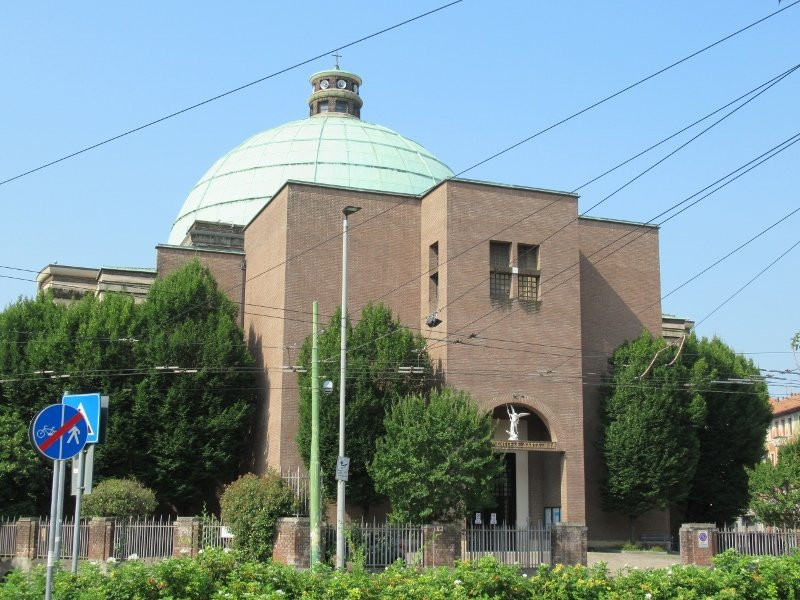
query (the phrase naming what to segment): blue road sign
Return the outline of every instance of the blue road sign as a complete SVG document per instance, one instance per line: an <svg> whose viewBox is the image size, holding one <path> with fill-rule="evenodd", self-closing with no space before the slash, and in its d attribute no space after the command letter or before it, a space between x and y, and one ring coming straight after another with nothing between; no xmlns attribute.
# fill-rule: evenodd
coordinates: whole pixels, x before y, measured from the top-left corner
<svg viewBox="0 0 800 600"><path fill-rule="evenodd" d="M72 407L77 410L83 415L87 422L88 430L87 443L93 444L99 441L101 415L101 397L99 393L89 393L87 394L65 394L62 399L62 403Z"/></svg>
<svg viewBox="0 0 800 600"><path fill-rule="evenodd" d="M46 407L38 413L31 423L29 436L35 449L45 457L55 460L66 460L78 454L85 446L88 432L86 419L78 410L65 404L55 404Z"/></svg>

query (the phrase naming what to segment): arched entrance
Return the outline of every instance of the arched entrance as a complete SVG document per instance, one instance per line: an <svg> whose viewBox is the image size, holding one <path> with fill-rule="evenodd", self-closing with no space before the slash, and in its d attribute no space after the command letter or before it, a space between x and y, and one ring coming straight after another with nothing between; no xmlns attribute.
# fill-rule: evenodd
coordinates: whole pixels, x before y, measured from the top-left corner
<svg viewBox="0 0 800 600"><path fill-rule="evenodd" d="M502 475L495 484L494 505L481 511L481 524L490 525L494 513L496 523L520 527L546 525L561 520L561 497L564 455L543 416L533 408L520 402L497 405L492 414L495 424L493 445L496 451L503 453L504 468ZM516 420L516 428L511 425Z"/></svg>

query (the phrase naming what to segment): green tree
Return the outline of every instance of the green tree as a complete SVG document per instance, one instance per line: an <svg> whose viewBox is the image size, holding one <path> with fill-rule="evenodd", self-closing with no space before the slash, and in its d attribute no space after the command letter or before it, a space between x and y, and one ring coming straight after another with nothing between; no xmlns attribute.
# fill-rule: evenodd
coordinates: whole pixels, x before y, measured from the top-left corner
<svg viewBox="0 0 800 600"><path fill-rule="evenodd" d="M6 409L5 418L27 423L45 405L59 402L63 392L101 391L111 397L107 442L96 447L95 474L99 477L134 477L155 490L162 505L181 513L199 512L205 502L214 508L221 486L244 470L248 435L256 399L255 370L236 319L236 307L218 287L209 271L194 261L172 275L156 281L143 304L137 305L130 296L110 294L102 301L90 296L67 305L57 304L46 293L33 300L21 300L0 313L0 408ZM47 468L29 471L19 457L13 470L15 485L34 490L49 489ZM41 494L36 512L47 512L47 494ZM180 366L184 371L162 368Z"/></svg>
<svg viewBox="0 0 800 600"><path fill-rule="evenodd" d="M348 343L346 399L346 452L350 459L348 490L348 500L366 507L379 499L366 467L374 454L376 441L383 433L384 416L394 400L409 394L425 392L432 385L432 370L421 336L415 335L393 318L390 310L382 304L368 304L363 310L359 321L354 327L347 321L347 339ZM326 398L320 406L320 454L326 494L330 496L335 490L335 468L338 451L338 431L339 405L335 398ZM299 451L307 467L310 453L311 421L310 361L311 341L309 337L303 344L299 361L308 371L299 374L300 396L300 419L297 440ZM337 397L339 388L341 311L337 310L319 338L319 345L322 377L333 381ZM424 374L400 374L397 369L402 366L423 367Z"/></svg>
<svg viewBox="0 0 800 600"><path fill-rule="evenodd" d="M699 444L699 459L686 500L685 520L691 522L729 523L747 510L749 498L747 470L760 462L763 457L765 432L772 417L766 384L759 380L760 372L752 361L737 354L718 338L697 340L691 336L681 357L691 368L690 381L693 390L703 398L706 406L705 416L698 430Z"/></svg>
<svg viewBox="0 0 800 600"><path fill-rule="evenodd" d="M645 331L639 338L616 349L609 362L610 368L609 379L601 403L601 431L599 447L605 462L606 471L601 486L604 510L629 516L632 542L635 519L646 511L669 508L673 504L686 498L699 455L697 428L704 418L705 408L702 398L690 392L683 384L687 379L685 367L678 361L672 363L676 351L667 348L663 339L655 338Z"/></svg>
<svg viewBox="0 0 800 600"><path fill-rule="evenodd" d="M38 456L31 446L27 435L28 424L20 417L19 413L7 407L0 407L0 517L29 516L38 514L41 498L47 494L46 478L52 475L52 468L48 468Z"/></svg>
<svg viewBox="0 0 800 600"><path fill-rule="evenodd" d="M751 497L750 506L758 519L767 525L792 528L800 527L800 439L781 447L778 454L778 463L774 465L768 461L760 463L749 472L749 488Z"/></svg>
<svg viewBox="0 0 800 600"><path fill-rule="evenodd" d="M419 395L408 396L395 402L385 420L385 435L378 440L375 455L368 468L378 491L385 494L391 502L391 519L396 522L426 523L464 517L469 512L491 503L494 480L501 474L502 465L491 449L493 426L490 413L480 409L467 393L447 388L426 398Z"/></svg>

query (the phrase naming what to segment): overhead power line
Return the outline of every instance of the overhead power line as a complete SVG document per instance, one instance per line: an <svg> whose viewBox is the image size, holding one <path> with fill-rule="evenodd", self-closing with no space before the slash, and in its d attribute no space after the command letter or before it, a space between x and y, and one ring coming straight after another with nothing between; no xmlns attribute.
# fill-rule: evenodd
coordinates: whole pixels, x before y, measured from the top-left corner
<svg viewBox="0 0 800 600"><path fill-rule="evenodd" d="M455 0L446 4L365 36L289 66L219 94L186 107L103 140L4 180L0 182L1 186L110 143L206 105L251 87L285 73L330 55L340 50L348 48L444 10L464 1L462 0Z"/></svg>

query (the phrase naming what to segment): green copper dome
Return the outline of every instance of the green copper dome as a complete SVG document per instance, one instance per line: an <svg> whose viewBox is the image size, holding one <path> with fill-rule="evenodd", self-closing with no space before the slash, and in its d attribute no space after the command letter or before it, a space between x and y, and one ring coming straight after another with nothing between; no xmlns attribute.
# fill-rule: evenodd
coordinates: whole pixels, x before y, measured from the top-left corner
<svg viewBox="0 0 800 600"><path fill-rule="evenodd" d="M181 243L193 222L197 220L245 225L264 207L287 180L292 180L366 190L418 195L454 174L449 168L418 144L385 127L365 122L351 115L331 112L291 122L255 135L219 159L203 176L189 194L171 230L168 243L177 245ZM312 97L318 105L320 95L317 91Z"/></svg>

